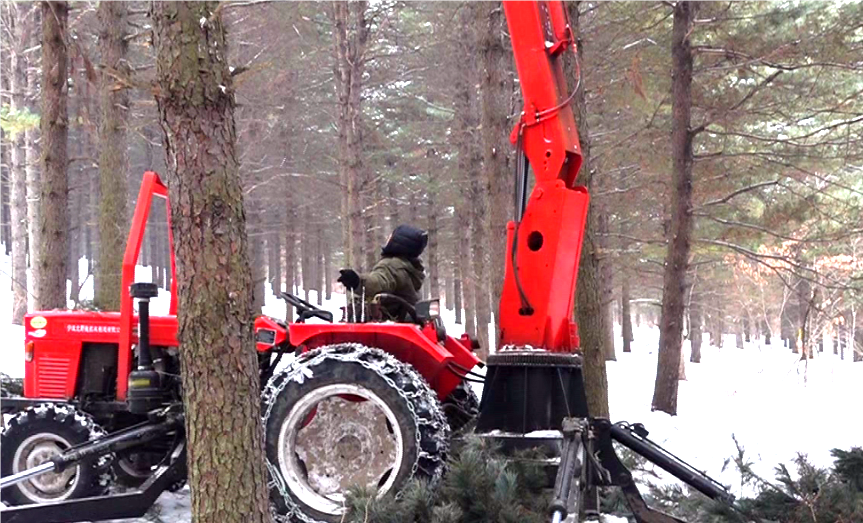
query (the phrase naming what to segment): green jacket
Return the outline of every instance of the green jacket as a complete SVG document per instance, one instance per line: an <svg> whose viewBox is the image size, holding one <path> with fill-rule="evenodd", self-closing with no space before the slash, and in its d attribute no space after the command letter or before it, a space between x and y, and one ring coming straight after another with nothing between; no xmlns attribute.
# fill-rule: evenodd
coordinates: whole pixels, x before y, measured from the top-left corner
<svg viewBox="0 0 863 523"><path fill-rule="evenodd" d="M364 288L366 300L371 301L376 294L387 293L397 295L413 305L420 299L419 291L425 278L424 267L418 258L410 259L398 257L384 257L374 265L371 271L361 276L361 281ZM389 311L393 317L401 315L400 307L388 306Z"/></svg>

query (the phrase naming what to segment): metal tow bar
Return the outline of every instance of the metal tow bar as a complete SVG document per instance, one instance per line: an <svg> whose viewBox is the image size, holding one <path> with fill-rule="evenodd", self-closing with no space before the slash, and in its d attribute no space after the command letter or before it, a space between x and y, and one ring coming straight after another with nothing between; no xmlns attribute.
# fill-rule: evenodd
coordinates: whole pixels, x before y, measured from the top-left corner
<svg viewBox="0 0 863 523"><path fill-rule="evenodd" d="M58 473L70 466L84 459L105 454L150 441L177 429L178 424L182 427L182 416L174 416L157 423L146 422L80 445L72 448L33 468L0 479L0 490L38 476L51 472Z"/></svg>
<svg viewBox="0 0 863 523"><path fill-rule="evenodd" d="M143 516L162 492L186 478L186 450L183 414L162 412L154 419L75 447L34 468L0 479L0 486L4 488L48 472L60 471L85 458L97 456L135 446L166 435L174 434L173 449L153 474L136 490L116 494L11 507L0 510L0 519L5 523L71 523L83 521L96 521L137 517Z"/></svg>

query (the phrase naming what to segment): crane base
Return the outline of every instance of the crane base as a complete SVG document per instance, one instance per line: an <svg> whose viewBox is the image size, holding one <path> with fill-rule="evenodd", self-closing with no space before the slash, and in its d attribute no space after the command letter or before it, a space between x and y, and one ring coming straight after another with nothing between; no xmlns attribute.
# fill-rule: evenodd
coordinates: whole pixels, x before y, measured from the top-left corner
<svg viewBox="0 0 863 523"><path fill-rule="evenodd" d="M505 351L489 356L486 365L486 376L476 429L477 433L501 432L523 434L544 430L560 431L565 417L585 418L589 417L582 373L582 359L576 354L535 351Z"/></svg>

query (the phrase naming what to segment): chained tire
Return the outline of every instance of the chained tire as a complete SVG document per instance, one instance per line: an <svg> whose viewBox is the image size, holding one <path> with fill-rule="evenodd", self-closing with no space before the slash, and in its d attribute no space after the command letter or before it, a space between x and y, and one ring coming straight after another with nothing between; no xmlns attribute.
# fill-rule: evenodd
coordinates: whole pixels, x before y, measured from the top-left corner
<svg viewBox="0 0 863 523"><path fill-rule="evenodd" d="M377 489L377 494L397 493L415 476L436 484L444 472L449 436L448 423L435 393L412 367L383 351L355 344L340 344L323 347L303 354L288 368L271 378L264 390L262 406L267 467L271 478L271 499L280 520L311 522L342 522L346 511L345 495L350 487Z"/></svg>
<svg viewBox="0 0 863 523"><path fill-rule="evenodd" d="M0 469L3 477L37 466L70 448L106 434L91 416L67 405L53 404L42 404L19 412L9 422L0 437L2 452L0 456ZM2 501L9 505L22 505L81 498L106 494L111 478L110 469L111 455L104 455L83 460L59 473L47 473L6 488L2 490Z"/></svg>
<svg viewBox="0 0 863 523"><path fill-rule="evenodd" d="M480 401L473 389L468 381L463 381L442 401L442 406L452 433L455 434L461 433L470 428L470 424L475 421L479 413L479 407Z"/></svg>

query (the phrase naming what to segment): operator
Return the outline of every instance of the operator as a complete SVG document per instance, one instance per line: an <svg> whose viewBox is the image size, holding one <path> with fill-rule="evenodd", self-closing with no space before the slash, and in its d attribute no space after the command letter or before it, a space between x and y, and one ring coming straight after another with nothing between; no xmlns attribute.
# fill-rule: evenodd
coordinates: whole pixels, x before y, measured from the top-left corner
<svg viewBox="0 0 863 523"><path fill-rule="evenodd" d="M409 225L403 224L395 228L381 251L381 258L367 274L359 274L352 269L342 269L337 280L350 290L360 293L364 292L366 304L372 301L375 296L382 293L392 294L401 298L413 306L420 298L419 291L425 278L424 266L419 258L428 243L428 232ZM381 311L386 319L392 319L396 321L406 321L407 315L404 305L394 300L384 300L381 304Z"/></svg>

